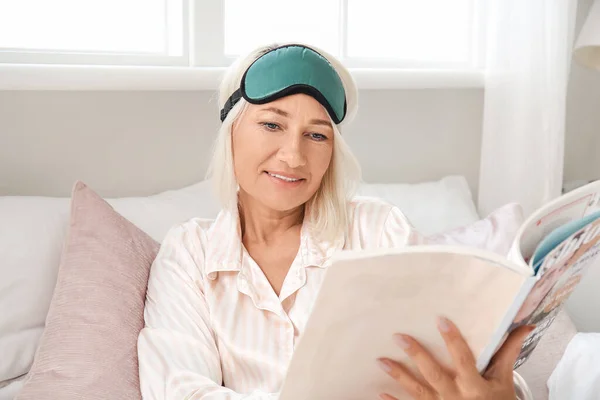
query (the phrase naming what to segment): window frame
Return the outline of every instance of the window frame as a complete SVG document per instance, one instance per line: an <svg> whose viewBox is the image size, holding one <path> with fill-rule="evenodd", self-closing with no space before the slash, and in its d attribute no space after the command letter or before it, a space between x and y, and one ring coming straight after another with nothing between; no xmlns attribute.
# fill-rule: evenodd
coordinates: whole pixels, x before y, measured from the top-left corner
<svg viewBox="0 0 600 400"><path fill-rule="evenodd" d="M0 46L0 64L21 64L99 66L106 65L135 66L188 66L190 57L189 50L189 17L189 0L181 0L182 33L182 54L178 56L151 53L133 52L89 51L75 51L55 49L4 48ZM176 12L169 8L169 1L165 0L165 7L167 12L166 19L169 12ZM169 52L165 48L165 53Z"/></svg>
<svg viewBox="0 0 600 400"><path fill-rule="evenodd" d="M10 50L0 49L0 90L58 90L63 89L86 90L214 90L226 68L235 58L224 55L224 0L183 0L183 34L183 56L160 56L145 54L77 54ZM348 68L355 78L360 89L438 88L481 88L484 82L485 2L481 0L473 0L473 14L472 57L468 65L444 65L439 63L413 64L380 60L363 60L346 57L346 26L347 0L338 0L340 4L340 34L341 60Z"/></svg>

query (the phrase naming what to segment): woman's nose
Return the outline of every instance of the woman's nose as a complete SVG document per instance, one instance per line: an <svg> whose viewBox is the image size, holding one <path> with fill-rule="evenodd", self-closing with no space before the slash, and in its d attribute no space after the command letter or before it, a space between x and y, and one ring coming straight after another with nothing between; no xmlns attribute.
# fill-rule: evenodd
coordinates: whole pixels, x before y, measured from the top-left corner
<svg viewBox="0 0 600 400"><path fill-rule="evenodd" d="M281 144L279 155L280 160L284 162L291 168L297 168L306 165L306 158L303 150L302 141L303 135L294 133L295 134L291 134L286 135Z"/></svg>

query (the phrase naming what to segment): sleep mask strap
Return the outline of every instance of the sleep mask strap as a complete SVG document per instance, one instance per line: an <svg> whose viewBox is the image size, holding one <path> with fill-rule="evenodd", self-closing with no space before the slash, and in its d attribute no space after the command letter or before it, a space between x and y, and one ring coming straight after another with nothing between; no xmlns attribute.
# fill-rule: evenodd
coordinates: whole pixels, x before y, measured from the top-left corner
<svg viewBox="0 0 600 400"><path fill-rule="evenodd" d="M220 112L220 117L221 121L224 121L227 115L231 110L236 103L242 98L242 95L241 88L238 88L228 99L225 104L223 108Z"/></svg>

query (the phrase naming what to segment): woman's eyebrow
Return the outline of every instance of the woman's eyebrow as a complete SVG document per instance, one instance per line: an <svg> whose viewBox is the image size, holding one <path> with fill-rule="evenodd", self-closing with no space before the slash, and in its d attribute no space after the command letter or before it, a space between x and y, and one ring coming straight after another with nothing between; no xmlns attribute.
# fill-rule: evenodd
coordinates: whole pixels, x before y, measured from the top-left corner
<svg viewBox="0 0 600 400"><path fill-rule="evenodd" d="M276 107L272 107L272 106L270 107L263 108L260 110L261 112L268 111L273 112L284 117L289 117L289 113Z"/></svg>
<svg viewBox="0 0 600 400"><path fill-rule="evenodd" d="M289 113L283 110L276 107L270 106L271 107L267 107L260 109L260 112L271 112L275 113L284 117L290 117ZM312 119L309 124L316 125L322 125L324 126L331 127L331 122L323 119Z"/></svg>
<svg viewBox="0 0 600 400"><path fill-rule="evenodd" d="M310 121L310 124L317 125L321 125L329 127L331 127L331 125L330 121L325 120L321 119L314 119Z"/></svg>

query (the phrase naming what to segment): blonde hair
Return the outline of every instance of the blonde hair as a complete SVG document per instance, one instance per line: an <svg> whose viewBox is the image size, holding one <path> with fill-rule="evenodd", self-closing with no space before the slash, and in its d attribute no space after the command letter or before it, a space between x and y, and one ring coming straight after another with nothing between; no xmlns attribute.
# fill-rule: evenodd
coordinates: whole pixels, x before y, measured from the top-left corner
<svg viewBox="0 0 600 400"><path fill-rule="evenodd" d="M358 92L354 80L349 72L336 58L313 46L305 46L314 50L327 59L337 72L342 81L346 95L347 111L345 118L338 126L330 119L334 134L334 147L331 163L323 178L319 189L305 205L308 218L314 231L320 240L329 241L346 234L349 218L348 202L354 194L361 177L360 165L339 131L354 118L357 110ZM207 177L211 179L217 196L225 209L234 210L237 206L237 196L238 184L235 176L233 158L231 134L235 122L240 118L249 104L242 97L230 111L220 127L213 149L213 156L208 168ZM258 58L269 51L283 45L270 45L257 48L245 56L238 58L228 69L222 79L219 90L218 105L220 111L231 94L240 87L241 79L247 68Z"/></svg>

